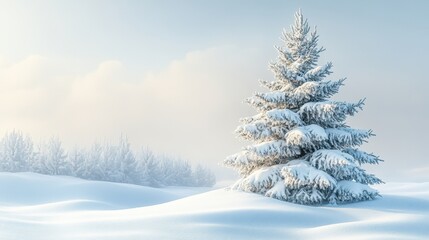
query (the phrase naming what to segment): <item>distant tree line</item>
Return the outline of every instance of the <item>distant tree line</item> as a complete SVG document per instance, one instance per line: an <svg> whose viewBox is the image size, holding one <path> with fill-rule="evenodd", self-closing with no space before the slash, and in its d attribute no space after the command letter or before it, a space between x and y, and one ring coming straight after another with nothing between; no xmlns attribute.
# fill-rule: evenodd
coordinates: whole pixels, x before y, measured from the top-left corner
<svg viewBox="0 0 429 240"><path fill-rule="evenodd" d="M147 148L141 148L138 152L133 152L127 139L123 137L120 138L117 144L101 144L95 143L89 149L79 148L75 148L68 152L64 149L59 138L53 137L46 143L35 145L30 137L24 135L18 131L13 131L4 135L0 143L0 171L13 172L33 172L50 175L64 175L77 177L90 180L96 180L135 184L154 187L173 186L213 186L216 180L214 174L207 168L200 165L193 167L187 161L164 155L159 155L155 154Z"/></svg>

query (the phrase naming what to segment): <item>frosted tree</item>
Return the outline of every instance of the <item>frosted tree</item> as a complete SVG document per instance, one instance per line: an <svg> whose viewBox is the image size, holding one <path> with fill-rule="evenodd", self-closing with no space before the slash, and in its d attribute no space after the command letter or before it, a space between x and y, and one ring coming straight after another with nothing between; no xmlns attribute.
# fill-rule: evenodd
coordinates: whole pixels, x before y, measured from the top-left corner
<svg viewBox="0 0 429 240"><path fill-rule="evenodd" d="M146 148L142 148L138 155L134 154L126 137L121 137L117 145L106 143L102 145L97 143L93 144L91 148L87 149L75 147L68 153L65 151L59 138L55 137L51 138L47 143L42 142L38 144L34 145L30 137L24 135L19 131L15 130L4 135L0 142L0 171L15 172L29 171L43 174L54 175L66 175L78 177L85 179L137 184L155 187L170 186L212 186L215 182L214 174L208 168L197 167L195 171L192 171L192 167L189 162L174 157L163 155L157 155Z"/></svg>
<svg viewBox="0 0 429 240"><path fill-rule="evenodd" d="M148 186L157 187L161 186L162 181L163 181L160 167L160 163L153 152L147 148L142 148L137 156L138 161L137 168L139 171L139 184Z"/></svg>
<svg viewBox="0 0 429 240"><path fill-rule="evenodd" d="M246 147L240 152L225 158L224 164L239 171L241 178L231 188L256 193L277 199L302 204L341 203L374 199L380 194L367 185L383 183L380 179L362 169L361 164L377 164L381 161L378 156L356 149L373 135L372 131L355 129L346 125L345 121L347 116L353 115L365 105L363 100L353 103L329 100L339 89L345 79L333 80L325 80L332 72L332 63L318 65L319 54L326 49L318 46L318 36L316 29L312 31L300 11L295 14L295 21L289 31L284 31L282 40L285 44L278 48L278 60L269 65L275 77L275 81L261 81L261 85L269 92L259 93L248 99L248 103L257 109L258 115L241 119L242 124L235 131L243 139L253 141L254 144Z"/></svg>
<svg viewBox="0 0 429 240"><path fill-rule="evenodd" d="M185 160L179 159L178 159L174 161L175 163L175 168L177 172L177 181L176 185L181 186L189 186L193 185L193 181L192 176L193 178L192 169L192 168L189 162Z"/></svg>
<svg viewBox="0 0 429 240"><path fill-rule="evenodd" d="M69 174L73 176L83 178L85 174L86 168L86 154L83 150L76 147L69 153L67 160L67 165L69 169Z"/></svg>
<svg viewBox="0 0 429 240"><path fill-rule="evenodd" d="M193 172L194 185L196 186L205 187L211 187L215 184L216 180L215 176L214 175L210 170L205 167L204 167L199 164L195 167L195 168Z"/></svg>
<svg viewBox="0 0 429 240"><path fill-rule="evenodd" d="M5 134L0 144L0 159L1 157L0 166L0 171L8 171L12 172L27 171L29 170L29 166L34 159L33 143L30 137L25 137L21 132L13 130L12 132Z"/></svg>
<svg viewBox="0 0 429 240"><path fill-rule="evenodd" d="M117 151L115 155L115 168L119 179L117 179L118 182L133 183L137 182L138 177L137 168L137 163L134 154L131 149L129 141L126 137L121 137L119 143L117 147Z"/></svg>
<svg viewBox="0 0 429 240"><path fill-rule="evenodd" d="M64 149L63 150L62 144L58 137L52 137L48 143L45 151L41 151L45 154L43 165L46 173L52 175L67 175L70 173L68 172L67 155Z"/></svg>
<svg viewBox="0 0 429 240"><path fill-rule="evenodd" d="M116 159L117 151L117 147L106 143L106 144L103 145L101 149L99 162L97 162L97 171L98 179L96 180L111 181L118 181L121 177L118 170L116 162L117 158Z"/></svg>
<svg viewBox="0 0 429 240"><path fill-rule="evenodd" d="M84 165L85 165L84 169L83 178L93 180L101 180L104 175L103 169L102 166L103 165L102 158L102 153L103 149L101 145L98 143L94 143L89 150L85 159Z"/></svg>
<svg viewBox="0 0 429 240"><path fill-rule="evenodd" d="M29 161L29 171L38 173L47 174L48 174L45 168L46 154L45 152L46 148L42 143L37 143L39 144L35 145L34 152L34 157L30 163Z"/></svg>

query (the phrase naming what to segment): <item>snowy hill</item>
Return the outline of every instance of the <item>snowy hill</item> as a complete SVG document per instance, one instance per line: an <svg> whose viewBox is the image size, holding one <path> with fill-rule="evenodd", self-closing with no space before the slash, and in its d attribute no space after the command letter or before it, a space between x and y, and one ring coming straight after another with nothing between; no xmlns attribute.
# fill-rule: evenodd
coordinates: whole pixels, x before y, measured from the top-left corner
<svg viewBox="0 0 429 240"><path fill-rule="evenodd" d="M0 173L0 188L4 192L0 197L0 203L2 207L7 206L39 206L56 204L60 203L63 205L75 205L76 210L81 210L85 209L89 210L100 209L107 210L139 207L163 203L191 195L209 190L211 188L202 188L184 187L176 188L172 187L168 188L154 188L129 184L123 184L99 181L90 181L72 177L64 176L51 176L32 173Z"/></svg>
<svg viewBox="0 0 429 240"><path fill-rule="evenodd" d="M3 192L0 196L0 239L173 239L333 239L426 239L429 234L429 183L391 183L378 187L384 197L373 201L338 206L312 207L292 204L252 194L228 191L221 189L205 192L209 189L193 188L178 188L156 189L125 184L86 181L69 177L56 177L27 173L0 173L0 188Z"/></svg>

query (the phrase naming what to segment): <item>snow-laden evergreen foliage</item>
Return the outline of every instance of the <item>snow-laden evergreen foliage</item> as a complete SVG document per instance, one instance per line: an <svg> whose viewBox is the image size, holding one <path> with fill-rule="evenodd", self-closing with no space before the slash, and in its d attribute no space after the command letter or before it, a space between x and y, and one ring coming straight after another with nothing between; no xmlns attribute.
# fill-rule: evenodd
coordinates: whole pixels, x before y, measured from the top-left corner
<svg viewBox="0 0 429 240"><path fill-rule="evenodd" d="M238 170L242 177L232 188L261 194L278 199L301 204L315 204L359 201L373 199L379 194L367 185L383 183L380 179L362 169L361 164L377 164L381 161L376 155L356 149L373 135L371 131L355 129L345 125L346 118L355 114L365 105L363 100L353 103L329 100L329 98L338 92L345 79L335 80L325 80L332 72L332 63L318 65L319 54L325 50L318 46L318 36L316 30L312 31L300 11L295 14L295 21L290 30L283 33L284 46L278 48L278 60L270 65L276 79L272 82L261 81L261 85L270 91L263 93L257 93L246 101L258 110L258 115L241 119L242 125L236 129L236 133L245 140L253 140L254 144L246 147L240 152L225 158L224 164Z"/></svg>
<svg viewBox="0 0 429 240"><path fill-rule="evenodd" d="M15 131L6 134L0 142L0 171L15 172L24 172L28 171L50 175L66 175L73 176L85 179L137 184L142 185L155 187L170 186L212 186L215 184L215 176L209 169L198 165L194 168L186 161L162 155L156 155L146 148L142 148L137 154L133 152L127 139L122 137L117 144L93 144L90 149L83 149L75 148L68 153L63 147L59 138L51 138L47 143L38 145L34 147L33 142L29 136L25 137L21 132Z"/></svg>

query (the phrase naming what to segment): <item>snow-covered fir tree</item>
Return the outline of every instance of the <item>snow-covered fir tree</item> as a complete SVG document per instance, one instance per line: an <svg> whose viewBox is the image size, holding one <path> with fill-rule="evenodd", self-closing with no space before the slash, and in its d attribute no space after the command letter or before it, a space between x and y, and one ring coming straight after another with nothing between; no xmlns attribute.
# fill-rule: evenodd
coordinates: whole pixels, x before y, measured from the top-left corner
<svg viewBox="0 0 429 240"><path fill-rule="evenodd" d="M316 30L311 30L308 23L299 10L295 15L295 21L290 30L283 32L283 46L278 48L278 60L269 66L276 77L274 81L261 81L261 85L269 90L264 93L257 93L247 101L259 112L254 116L241 119L242 125L236 129L236 133L245 140L253 140L254 144L246 147L240 152L225 158L224 164L238 170L242 177L231 188L256 193L277 199L302 204L341 203L374 199L379 193L367 185L383 183L380 179L362 169L361 164L377 164L381 161L378 156L356 149L374 134L369 130L361 130L349 127L345 122L347 116L353 115L365 105L363 100L353 103L329 100L339 89L345 79L335 80L325 80L332 72L332 63L318 65L319 54L326 49L318 46L318 35Z"/></svg>

